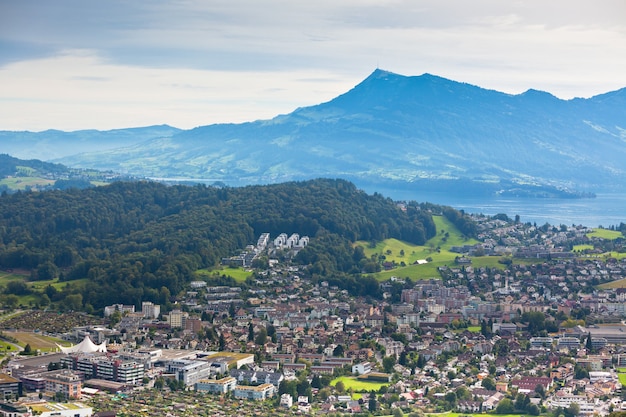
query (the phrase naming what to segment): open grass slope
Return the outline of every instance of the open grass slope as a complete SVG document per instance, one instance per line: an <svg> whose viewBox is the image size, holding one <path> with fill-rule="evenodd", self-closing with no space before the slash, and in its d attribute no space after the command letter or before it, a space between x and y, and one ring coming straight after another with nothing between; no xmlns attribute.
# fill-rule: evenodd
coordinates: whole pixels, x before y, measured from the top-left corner
<svg viewBox="0 0 626 417"><path fill-rule="evenodd" d="M8 177L6 178L0 179L0 185L6 185L9 189L16 190L24 190L28 187L43 187L53 185L55 180L51 180L37 177Z"/></svg>
<svg viewBox="0 0 626 417"><path fill-rule="evenodd" d="M80 286L84 286L88 280L87 278L69 281L59 281L58 279L34 281L29 281L30 276L23 273L11 273L0 271L0 287L6 287L7 284L12 281L24 281L32 292L29 294L18 296L18 304L24 306L32 305L36 303L47 286L50 285L59 291L68 285L75 287Z"/></svg>
<svg viewBox="0 0 626 417"><path fill-rule="evenodd" d="M455 258L460 255L449 250L452 246L473 245L480 242L474 239L468 239L447 219L442 216L433 216L437 232L436 236L428 240L425 245L413 245L394 239L390 239L380 242L373 248L369 242L360 241L355 244L363 246L365 255L369 257L373 255L384 255L387 261L395 261L397 265L404 261L406 266L378 273L374 276L379 280L383 281L395 276L402 278L408 277L413 280L420 279L439 278L438 268L444 266L453 266ZM498 262L500 258L496 257L472 257L473 266L484 266L504 268L504 266ZM427 264L414 264L416 261L430 259Z"/></svg>
<svg viewBox="0 0 626 417"><path fill-rule="evenodd" d="M589 239L595 237L604 239L609 240L614 240L623 236L622 232L600 228L596 228L598 229L592 229L594 230L586 235Z"/></svg>

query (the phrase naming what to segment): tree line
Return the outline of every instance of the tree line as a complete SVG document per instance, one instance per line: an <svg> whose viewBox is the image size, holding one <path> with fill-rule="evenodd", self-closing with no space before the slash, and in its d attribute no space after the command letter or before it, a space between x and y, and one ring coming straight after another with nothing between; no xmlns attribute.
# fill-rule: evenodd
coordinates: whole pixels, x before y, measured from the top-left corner
<svg viewBox="0 0 626 417"><path fill-rule="evenodd" d="M378 194L369 195L344 180L317 179L309 181L236 188L223 188L204 186L168 186L153 182L121 182L101 187L43 192L22 192L0 196L0 268L25 269L31 272L31 280L59 279L63 281L86 279L86 285L68 286L68 291L51 294L47 298L74 295L71 305L96 310L113 303L140 305L141 301L163 302L182 291L187 283L196 278L195 270L216 266L223 257L231 256L255 241L261 233L268 232L273 236L283 232L308 235L312 242L295 260L309 266L311 277L350 277L342 285L358 291L375 291L372 283L356 284L365 263L363 252L354 249L352 243L358 240L379 240L394 238L421 245L436 232L430 213L416 206L402 211L393 201Z"/></svg>

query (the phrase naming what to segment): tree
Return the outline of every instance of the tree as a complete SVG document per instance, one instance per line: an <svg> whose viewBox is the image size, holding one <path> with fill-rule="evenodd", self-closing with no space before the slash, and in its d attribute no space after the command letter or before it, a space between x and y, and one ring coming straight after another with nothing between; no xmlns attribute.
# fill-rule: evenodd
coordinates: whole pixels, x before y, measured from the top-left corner
<svg viewBox="0 0 626 417"><path fill-rule="evenodd" d="M312 379L311 383L311 387L318 389L322 388L322 385L320 377L318 374L315 374Z"/></svg>
<svg viewBox="0 0 626 417"><path fill-rule="evenodd" d="M374 389L370 392L368 404L368 409L370 412L374 412L377 410L378 404L376 397L376 393Z"/></svg>
<svg viewBox="0 0 626 417"><path fill-rule="evenodd" d="M498 404L495 410L496 415L497 414L510 414L514 413L515 409L513 403L510 399L506 398L504 398Z"/></svg>
<svg viewBox="0 0 626 417"><path fill-rule="evenodd" d="M225 348L226 343L224 338L223 333L220 333L219 338L219 351L223 351Z"/></svg>
<svg viewBox="0 0 626 417"><path fill-rule="evenodd" d="M588 353L593 353L594 350L593 347L591 334L589 333L586 339L586 343L585 346Z"/></svg>
<svg viewBox="0 0 626 417"><path fill-rule="evenodd" d="M338 344L333 351L333 356L336 357L343 357L344 355L344 348L342 344Z"/></svg>
<svg viewBox="0 0 626 417"><path fill-rule="evenodd" d="M576 403L571 403L568 407L563 410L565 417L577 417L580 412L580 406Z"/></svg>
<svg viewBox="0 0 626 417"><path fill-rule="evenodd" d="M26 355L31 355L33 353L30 344L26 344L23 350L23 354Z"/></svg>
<svg viewBox="0 0 626 417"><path fill-rule="evenodd" d="M488 377L482 380L482 386L484 389L492 391L496 389L495 383L494 382L492 378Z"/></svg>
<svg viewBox="0 0 626 417"><path fill-rule="evenodd" d="M382 360L384 372L388 373L392 373L394 365L396 364L396 360L394 356L387 356Z"/></svg>
<svg viewBox="0 0 626 417"><path fill-rule="evenodd" d="M339 393L344 393L345 391L345 386L343 382L342 381L338 381L335 386L336 391Z"/></svg>
<svg viewBox="0 0 626 417"><path fill-rule="evenodd" d="M4 304L11 310L15 309L19 303L19 299L15 294L11 294L4 297Z"/></svg>
<svg viewBox="0 0 626 417"><path fill-rule="evenodd" d="M248 341L253 341L254 339L254 327L252 322L249 323L248 332Z"/></svg>
<svg viewBox="0 0 626 417"><path fill-rule="evenodd" d="M545 389L543 385L541 384L539 384L535 387L534 392L538 394L542 399L545 398Z"/></svg>
<svg viewBox="0 0 626 417"><path fill-rule="evenodd" d="M267 340L267 331L265 328L261 328L257 334L255 340L255 344L262 346L266 344Z"/></svg>
<svg viewBox="0 0 626 417"><path fill-rule="evenodd" d="M404 415L403 411L399 408L395 408L393 411L392 416L395 417L403 417Z"/></svg>
<svg viewBox="0 0 626 417"><path fill-rule="evenodd" d="M287 394L291 395L294 399L297 399L298 392L297 391L297 381L295 380L288 381L286 380L282 380L279 386L279 393L278 391L279 396L283 394Z"/></svg>

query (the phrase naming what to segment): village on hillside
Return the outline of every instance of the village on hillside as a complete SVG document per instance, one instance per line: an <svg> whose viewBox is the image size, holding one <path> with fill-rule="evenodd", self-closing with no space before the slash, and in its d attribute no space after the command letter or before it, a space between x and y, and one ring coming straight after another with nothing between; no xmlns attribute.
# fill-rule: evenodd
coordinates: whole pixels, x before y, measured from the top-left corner
<svg viewBox="0 0 626 417"><path fill-rule="evenodd" d="M30 332L67 341L46 352L15 352L6 355L0 379L5 402L0 403L1 416L115 416L148 415L187 416L220 415L320 415L422 415L451 412L467 415L478 413L562 416L603 416L626 408L626 400L621 381L626 381L626 289L608 284L626 278L626 259L606 254L615 244L580 226L547 227L477 216L480 243L449 248L458 255L452 264L438 267L439 276L410 281L400 273L378 283L383 297L355 296L325 281L316 282L303 278L302 269L288 260L310 242L296 233L273 236L265 233L242 253L223 260L224 264L257 269L245 286L213 285L205 280L192 281L185 293L175 296L171 308L144 301L139 305L111 305L104 309L104 318L48 311L7 312L0 323L5 341L18 332ZM478 257L495 256L503 260L497 267L481 266L472 261ZM260 255L269 257L268 263L253 262Z"/></svg>

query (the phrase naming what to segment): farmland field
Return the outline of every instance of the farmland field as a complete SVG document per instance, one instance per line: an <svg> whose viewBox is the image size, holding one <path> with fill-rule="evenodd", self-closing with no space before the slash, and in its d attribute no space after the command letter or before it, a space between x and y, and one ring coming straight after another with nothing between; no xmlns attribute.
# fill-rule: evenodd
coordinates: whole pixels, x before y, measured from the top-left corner
<svg viewBox="0 0 626 417"><path fill-rule="evenodd" d="M0 185L5 185L9 188L13 190L24 190L28 187L45 186L54 184L54 180L50 180L36 177L7 177L9 178L0 179Z"/></svg>

